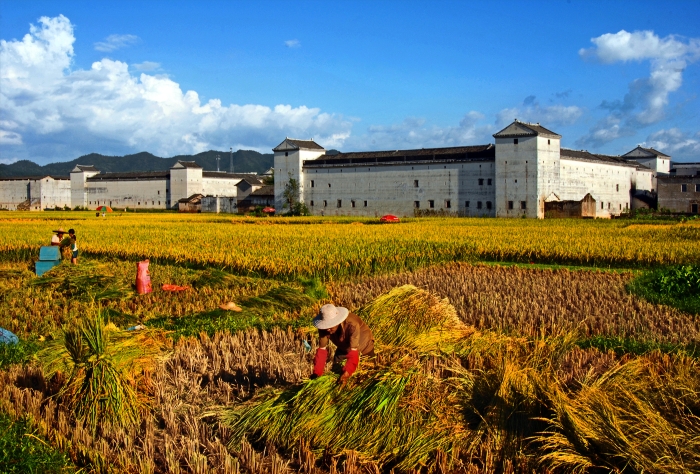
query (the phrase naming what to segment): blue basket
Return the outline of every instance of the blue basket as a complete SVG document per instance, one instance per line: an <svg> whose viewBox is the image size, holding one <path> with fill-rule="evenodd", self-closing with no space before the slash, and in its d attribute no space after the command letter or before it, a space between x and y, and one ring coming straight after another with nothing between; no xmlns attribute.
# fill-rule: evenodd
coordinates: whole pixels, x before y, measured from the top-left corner
<svg viewBox="0 0 700 474"><path fill-rule="evenodd" d="M47 261L60 260L61 258L60 247L56 246L43 246L40 248L39 259L41 261Z"/></svg>
<svg viewBox="0 0 700 474"><path fill-rule="evenodd" d="M54 267L60 264L60 260L52 260L50 261L37 261L35 265L35 272L37 276L41 276L45 273L50 270Z"/></svg>

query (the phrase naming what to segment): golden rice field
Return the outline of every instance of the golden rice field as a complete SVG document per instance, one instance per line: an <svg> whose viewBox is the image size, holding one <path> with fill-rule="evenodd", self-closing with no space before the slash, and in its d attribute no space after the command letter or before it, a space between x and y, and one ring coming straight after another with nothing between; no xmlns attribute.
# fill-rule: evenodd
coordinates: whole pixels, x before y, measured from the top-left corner
<svg viewBox="0 0 700 474"><path fill-rule="evenodd" d="M100 219L90 212L5 213L0 213L0 325L35 345L31 357L0 369L0 413L31 422L33 436L68 455L74 466L59 472L199 474L382 474L683 473L700 471L700 375L697 348L700 344L700 318L629 294L625 287L646 267L700 262L700 225L696 223L642 223L638 221L524 220L433 218L407 219L399 225L375 225L375 219L315 218L264 218L160 213L112 214ZM374 329L378 357L364 362L346 387L340 387L329 363L326 376L309 381L317 339L309 319L327 301L346 306L361 315ZM77 268L64 263L40 280L32 273L32 263L57 227L76 228L81 256ZM149 257L154 292L142 296L134 293L135 262ZM159 288L165 283L190 287L174 294ZM219 305L233 300L242 312L220 311ZM600 341L629 341L610 351ZM124 329L138 323L148 328L135 333ZM493 262L521 262L518 267Z"/></svg>
<svg viewBox="0 0 700 474"><path fill-rule="evenodd" d="M104 218L97 218L91 213L66 212L46 213L41 216L7 212L0 216L0 253L6 259L29 260L36 252L37 246L47 243L54 227L77 228L82 252L91 255L131 260L145 259L201 266L214 266L237 273L278 277L314 275L329 279L414 269L425 265L445 262L482 260L572 264L590 266L636 267L694 262L700 261L700 223L689 223L647 226L621 221L474 219L435 218L409 219L399 225L373 225L377 219L340 219L306 218L302 219L270 218L250 219L225 216L160 214L111 214Z"/></svg>

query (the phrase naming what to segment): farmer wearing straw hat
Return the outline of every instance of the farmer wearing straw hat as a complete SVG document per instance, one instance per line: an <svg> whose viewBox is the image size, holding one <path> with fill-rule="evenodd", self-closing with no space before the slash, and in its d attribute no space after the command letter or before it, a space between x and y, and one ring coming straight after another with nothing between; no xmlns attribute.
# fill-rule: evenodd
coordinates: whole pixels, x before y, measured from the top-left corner
<svg viewBox="0 0 700 474"><path fill-rule="evenodd" d="M51 246L60 246L63 239L63 235L66 233L62 227L59 228L59 229L52 231L55 235L52 236L51 241Z"/></svg>
<svg viewBox="0 0 700 474"><path fill-rule="evenodd" d="M359 364L360 355L365 356L374 356L374 343L372 331L360 317L343 307L337 307L331 304L325 304L312 322L319 332L319 348L315 356L313 378L323 375L328 356L327 345L329 341L333 342L337 348L335 354L335 363L346 361L339 382L343 385L352 375Z"/></svg>

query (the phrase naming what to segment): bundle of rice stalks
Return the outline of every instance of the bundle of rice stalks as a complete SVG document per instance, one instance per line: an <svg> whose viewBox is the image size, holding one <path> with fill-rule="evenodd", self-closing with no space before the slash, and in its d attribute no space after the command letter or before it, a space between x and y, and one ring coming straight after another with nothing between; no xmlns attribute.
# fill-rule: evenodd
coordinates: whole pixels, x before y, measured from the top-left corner
<svg viewBox="0 0 700 474"><path fill-rule="evenodd" d="M107 266L89 261L80 265L60 265L43 276L33 280L30 285L50 287L67 297L79 298L88 301L97 301L109 299L123 299L133 295L132 289L126 284L109 272Z"/></svg>
<svg viewBox="0 0 700 474"><path fill-rule="evenodd" d="M66 374L67 379L57 396L66 403L77 419L83 422L94 431L99 422L106 421L118 426L128 427L140 421L139 410L143 403L135 389L138 374L142 374L155 366L154 358L164 346L164 340L155 334L145 331L134 333L120 331L112 325L105 326L99 311L83 321L64 328L62 333L36 354L48 378L59 372Z"/></svg>
<svg viewBox="0 0 700 474"><path fill-rule="evenodd" d="M448 346L472 334L474 329L463 324L459 319L454 308L447 299L440 299L428 292L411 285L403 285L380 296L356 312L371 328L377 343L387 346L392 346L424 352L428 352Z"/></svg>
<svg viewBox="0 0 700 474"><path fill-rule="evenodd" d="M434 375L414 356L406 356L385 367L365 365L351 380L346 388L339 389L337 376L325 376L285 390L273 390L261 393L248 403L222 412L221 421L232 430L232 446L236 448L246 434L256 434L259 438L291 450L305 440L319 453L325 451L337 455L349 450L354 450L362 461L372 461L388 469L393 467L405 471L424 465L438 452L454 453L463 438L462 420L457 397L447 379Z"/></svg>
<svg viewBox="0 0 700 474"><path fill-rule="evenodd" d="M234 277L230 274L217 269L210 269L203 271L192 283L193 288L206 288L204 287L214 288L227 287L235 282Z"/></svg>
<svg viewBox="0 0 700 474"><path fill-rule="evenodd" d="M309 296L294 288L285 285L272 289L265 294L248 298L240 302L243 307L255 312L278 311L298 311L315 303L314 300Z"/></svg>
<svg viewBox="0 0 700 474"><path fill-rule="evenodd" d="M665 357L665 361L654 361L652 356L621 363L598 379L585 381L580 390L570 393L555 385L549 385L548 392L554 415L549 421L550 428L532 440L540 446L541 463L555 469L583 472L594 465L615 471L684 473L700 471L700 380L697 361L682 357Z"/></svg>

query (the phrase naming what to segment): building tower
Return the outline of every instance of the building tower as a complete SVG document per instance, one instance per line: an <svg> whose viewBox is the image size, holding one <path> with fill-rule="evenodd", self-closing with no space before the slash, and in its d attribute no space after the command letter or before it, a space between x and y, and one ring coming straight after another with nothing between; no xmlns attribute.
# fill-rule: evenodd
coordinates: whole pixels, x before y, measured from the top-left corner
<svg viewBox="0 0 700 474"><path fill-rule="evenodd" d="M283 142L273 149L274 155L274 174L275 178L274 182L275 208L278 213L282 213L284 209L289 207L284 196L284 191L291 179L295 180L299 187L299 200L304 203L304 188L306 184L304 178L303 164L305 160L313 160L325 154L325 149L312 140L301 140L286 138Z"/></svg>
<svg viewBox="0 0 700 474"><path fill-rule="evenodd" d="M76 165L70 174L71 200L71 207L74 208L77 206L88 208L88 199L86 182L87 178L94 176L100 173L93 165Z"/></svg>
<svg viewBox="0 0 700 474"><path fill-rule="evenodd" d="M558 200L560 172L560 142L561 136L537 124L520 122L516 119L512 124L492 136L496 139L495 165L496 217L513 217L544 218L545 200Z"/></svg>
<svg viewBox="0 0 700 474"><path fill-rule="evenodd" d="M170 203L171 208L177 206L178 200L189 197L195 194L201 194L203 189L203 169L196 162L190 161L179 161L170 168L170 193L166 198Z"/></svg>

